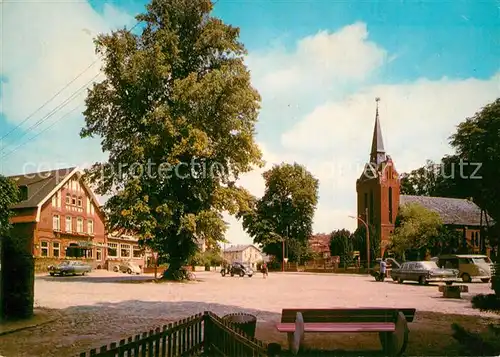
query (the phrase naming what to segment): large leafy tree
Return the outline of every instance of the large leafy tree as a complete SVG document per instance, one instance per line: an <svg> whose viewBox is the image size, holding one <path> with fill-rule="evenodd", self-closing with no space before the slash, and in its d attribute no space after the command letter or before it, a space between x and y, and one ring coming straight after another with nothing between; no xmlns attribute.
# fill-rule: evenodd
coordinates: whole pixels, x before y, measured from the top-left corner
<svg viewBox="0 0 500 357"><path fill-rule="evenodd" d="M18 202L19 196L18 189L14 182L8 178L0 175L0 237L7 235L11 227L9 220L11 213L11 209L14 204Z"/></svg>
<svg viewBox="0 0 500 357"><path fill-rule="evenodd" d="M99 35L95 41L97 51L103 58L105 79L89 90L84 114L86 124L81 133L82 137L102 137L102 150L110 155L107 162L97 163L88 171L87 179L95 186L98 194L111 196L105 206L108 213L109 229L126 229L136 232L141 238L142 243L151 247L171 263L165 277L177 279L181 277L181 268L196 252L198 239L214 242L223 240L226 229L221 213L226 210L232 214L246 209L251 196L235 183L241 173L248 172L256 165L261 165L261 153L254 139L260 96L250 83L250 75L243 61L246 53L243 44L238 40L239 30L210 15L214 4L209 0L153 0L146 8L146 12L136 17L143 27L138 35L125 30Z"/></svg>
<svg viewBox="0 0 500 357"><path fill-rule="evenodd" d="M487 105L474 115L458 125L456 133L451 136L450 141L451 145L455 148L457 156L468 164L467 167L468 171L464 179L471 191L471 195L477 204L486 210L489 214L496 222L500 221L500 207L498 203L500 200L500 185L498 184L500 175L500 98Z"/></svg>
<svg viewBox="0 0 500 357"><path fill-rule="evenodd" d="M301 260L307 252L307 242L312 233L312 227L314 214L318 200L318 180L302 166L296 163L292 164L283 164L275 166L263 174L265 181L265 195L260 199L255 199L251 209L245 212L241 212L239 216L242 220L244 228L254 240L254 243L262 245L264 252L279 258L283 257L283 242L285 242L285 254L292 262Z"/></svg>
<svg viewBox="0 0 500 357"><path fill-rule="evenodd" d="M353 233L353 247L355 251L359 251L360 260L366 262L367 262L367 239L366 228L364 225L360 225ZM380 236L376 229L371 225L369 225L369 235L370 261L370 265L374 262L376 258L380 257Z"/></svg>

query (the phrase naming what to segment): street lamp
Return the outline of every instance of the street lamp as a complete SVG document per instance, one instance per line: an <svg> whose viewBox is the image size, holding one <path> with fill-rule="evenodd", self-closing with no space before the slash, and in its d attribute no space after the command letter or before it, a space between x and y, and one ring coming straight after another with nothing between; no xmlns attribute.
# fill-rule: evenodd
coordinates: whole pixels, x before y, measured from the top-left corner
<svg viewBox="0 0 500 357"><path fill-rule="evenodd" d="M367 264L368 270L370 267L370 244L369 227L365 220L364 220L359 216L357 217L351 216L348 217L359 220L365 226L366 230L366 239L367 259ZM366 217L368 217L368 213L366 209Z"/></svg>
<svg viewBox="0 0 500 357"><path fill-rule="evenodd" d="M287 221L286 230L286 237L282 237L282 272L286 271L285 270L285 264L287 263L288 259L289 258L285 258L285 238L288 238L288 233L289 235L288 228L288 223ZM292 198L292 196L289 192L289 194L287 194L286 199L288 200ZM282 212L283 210L283 200L281 203L282 207Z"/></svg>

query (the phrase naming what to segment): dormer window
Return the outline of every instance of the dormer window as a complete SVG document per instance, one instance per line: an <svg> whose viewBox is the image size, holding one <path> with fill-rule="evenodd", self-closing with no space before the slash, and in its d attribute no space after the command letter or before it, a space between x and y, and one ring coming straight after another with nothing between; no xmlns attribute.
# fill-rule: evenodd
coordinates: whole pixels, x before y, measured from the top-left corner
<svg viewBox="0 0 500 357"><path fill-rule="evenodd" d="M23 185L19 186L19 197L21 201L24 201L28 199L28 187L26 185Z"/></svg>

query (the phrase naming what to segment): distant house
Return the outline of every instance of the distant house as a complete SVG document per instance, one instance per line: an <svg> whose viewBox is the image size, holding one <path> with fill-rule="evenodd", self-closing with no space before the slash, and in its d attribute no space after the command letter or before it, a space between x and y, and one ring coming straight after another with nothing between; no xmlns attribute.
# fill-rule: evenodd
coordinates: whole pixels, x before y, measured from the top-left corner
<svg viewBox="0 0 500 357"><path fill-rule="evenodd" d="M253 245L234 245L236 246L231 246L224 250L223 255L225 260L231 263L235 262L239 262L250 265L252 268L256 268L256 266L259 261L263 261L263 255L260 249Z"/></svg>
<svg viewBox="0 0 500 357"><path fill-rule="evenodd" d="M106 266L108 270L113 270L114 266L118 265L121 261L129 261L135 263L142 268L144 268L146 263L145 261L146 257L145 250L140 247L138 241L139 240L136 236L129 234L121 234L117 233L107 234L107 253Z"/></svg>
<svg viewBox="0 0 500 357"><path fill-rule="evenodd" d="M80 171L75 167L49 171L29 173L9 177L18 187L21 197L21 201L12 207L13 215L11 219L13 226L13 234L29 244L28 248L36 258L48 258L59 259L67 257L84 258L90 259L95 267L103 264L106 258L105 245L106 241L104 223L104 216L101 211L99 203L92 191L82 179Z"/></svg>
<svg viewBox="0 0 500 357"><path fill-rule="evenodd" d="M327 258L331 256L330 249L330 236L329 234L319 233L321 234L316 234L310 237L309 240L309 246L312 251L317 254L323 258Z"/></svg>

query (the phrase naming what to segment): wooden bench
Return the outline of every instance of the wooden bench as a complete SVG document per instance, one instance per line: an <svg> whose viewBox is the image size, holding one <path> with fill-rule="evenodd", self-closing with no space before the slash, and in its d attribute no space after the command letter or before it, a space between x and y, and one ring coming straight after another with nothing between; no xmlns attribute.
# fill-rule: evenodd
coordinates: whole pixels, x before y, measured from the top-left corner
<svg viewBox="0 0 500 357"><path fill-rule="evenodd" d="M389 355L394 356L401 355L406 349L408 338L408 323L413 321L417 309L411 308L345 308L323 309L300 309L282 309L281 323L276 325L278 332L287 333L289 348L294 354L298 353L306 332L325 333L345 333L378 332L383 350Z"/></svg>

